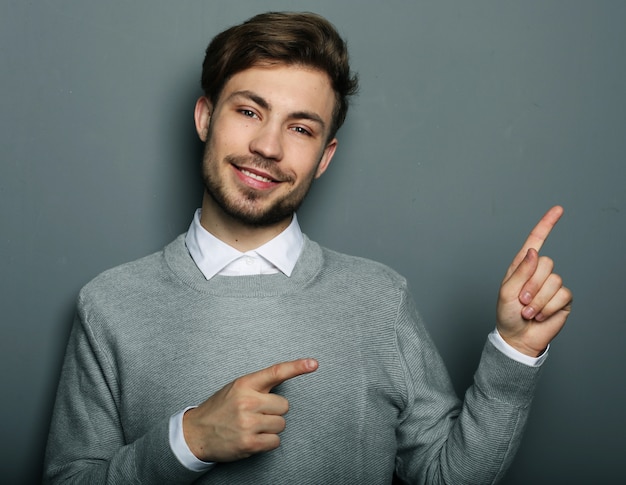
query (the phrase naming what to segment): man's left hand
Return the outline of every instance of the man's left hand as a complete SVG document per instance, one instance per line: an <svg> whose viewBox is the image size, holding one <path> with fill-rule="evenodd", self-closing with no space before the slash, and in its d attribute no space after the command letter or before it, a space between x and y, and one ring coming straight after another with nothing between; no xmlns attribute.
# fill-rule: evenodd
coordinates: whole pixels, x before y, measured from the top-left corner
<svg viewBox="0 0 626 485"><path fill-rule="evenodd" d="M563 286L561 277L553 272L554 263L549 257L539 256L538 252L563 213L563 207L555 206L546 213L532 231L521 249L508 269L501 286L497 306L497 329L504 340L515 349L529 356L536 357L543 353L552 339L559 333L571 311L572 294L570 290Z"/></svg>

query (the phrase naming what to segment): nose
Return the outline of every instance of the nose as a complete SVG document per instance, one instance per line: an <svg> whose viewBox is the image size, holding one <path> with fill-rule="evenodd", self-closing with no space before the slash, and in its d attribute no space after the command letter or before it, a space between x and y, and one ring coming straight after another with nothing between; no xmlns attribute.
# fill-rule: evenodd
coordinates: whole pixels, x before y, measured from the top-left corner
<svg viewBox="0 0 626 485"><path fill-rule="evenodd" d="M263 157L264 158L278 161L282 159L283 155L283 149L282 130L280 126L269 123L266 123L257 130L250 142L250 151Z"/></svg>

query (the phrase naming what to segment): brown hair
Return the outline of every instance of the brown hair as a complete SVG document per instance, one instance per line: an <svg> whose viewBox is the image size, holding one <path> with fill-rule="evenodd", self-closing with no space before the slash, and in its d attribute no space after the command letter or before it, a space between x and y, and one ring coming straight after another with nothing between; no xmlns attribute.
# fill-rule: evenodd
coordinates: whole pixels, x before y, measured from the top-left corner
<svg viewBox="0 0 626 485"><path fill-rule="evenodd" d="M336 96L333 118L329 137L333 137L344 121L348 110L348 96L355 94L358 88L358 77L350 71L346 41L341 38L332 24L321 16L311 13L281 12L269 12L255 16L243 23L232 27L217 35L208 46L203 64L201 84L205 94L215 106L226 82L237 73L259 64L275 64L300 65L315 68L327 73Z"/></svg>

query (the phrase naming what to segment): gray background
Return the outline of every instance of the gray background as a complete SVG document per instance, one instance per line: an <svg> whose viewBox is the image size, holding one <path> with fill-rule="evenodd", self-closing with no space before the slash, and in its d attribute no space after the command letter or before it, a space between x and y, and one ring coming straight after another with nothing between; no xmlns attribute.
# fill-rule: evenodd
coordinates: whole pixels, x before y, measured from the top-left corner
<svg viewBox="0 0 626 485"><path fill-rule="evenodd" d="M563 204L567 212L544 249L575 294L574 312L564 332L553 343L524 441L506 484L617 484L623 476L626 395L624 383L626 330L624 311L625 283L626 31L626 1L432 1L340 2L333 1L147 2L61 0L31 2L4 0L0 4L0 112L2 116L0 182L0 279L2 396L1 400L0 480L4 483L37 483L41 472L41 462L57 378L79 288L100 271L157 250L186 228L202 195L196 175L201 148L191 122L204 48L211 37L224 28L267 9L313 10L328 17L349 40L354 68L361 74L361 92L340 135L340 149L327 174L318 182L299 217L306 234L331 248L383 261L406 275L460 394L470 383L486 335L494 326L494 301L502 274L535 222L553 203Z"/></svg>

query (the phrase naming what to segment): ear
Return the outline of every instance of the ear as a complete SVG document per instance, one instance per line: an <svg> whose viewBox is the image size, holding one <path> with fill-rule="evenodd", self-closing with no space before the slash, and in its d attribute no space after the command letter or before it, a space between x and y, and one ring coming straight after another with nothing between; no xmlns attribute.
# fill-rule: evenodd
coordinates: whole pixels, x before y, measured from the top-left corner
<svg viewBox="0 0 626 485"><path fill-rule="evenodd" d="M207 141L210 118L212 111L212 105L208 98L202 95L197 101L195 106L194 115L196 129L199 137L203 142Z"/></svg>
<svg viewBox="0 0 626 485"><path fill-rule="evenodd" d="M324 150L322 157L319 163L316 171L315 178L319 178L327 169L333 157L336 150L338 144L338 140L334 137L327 145Z"/></svg>

